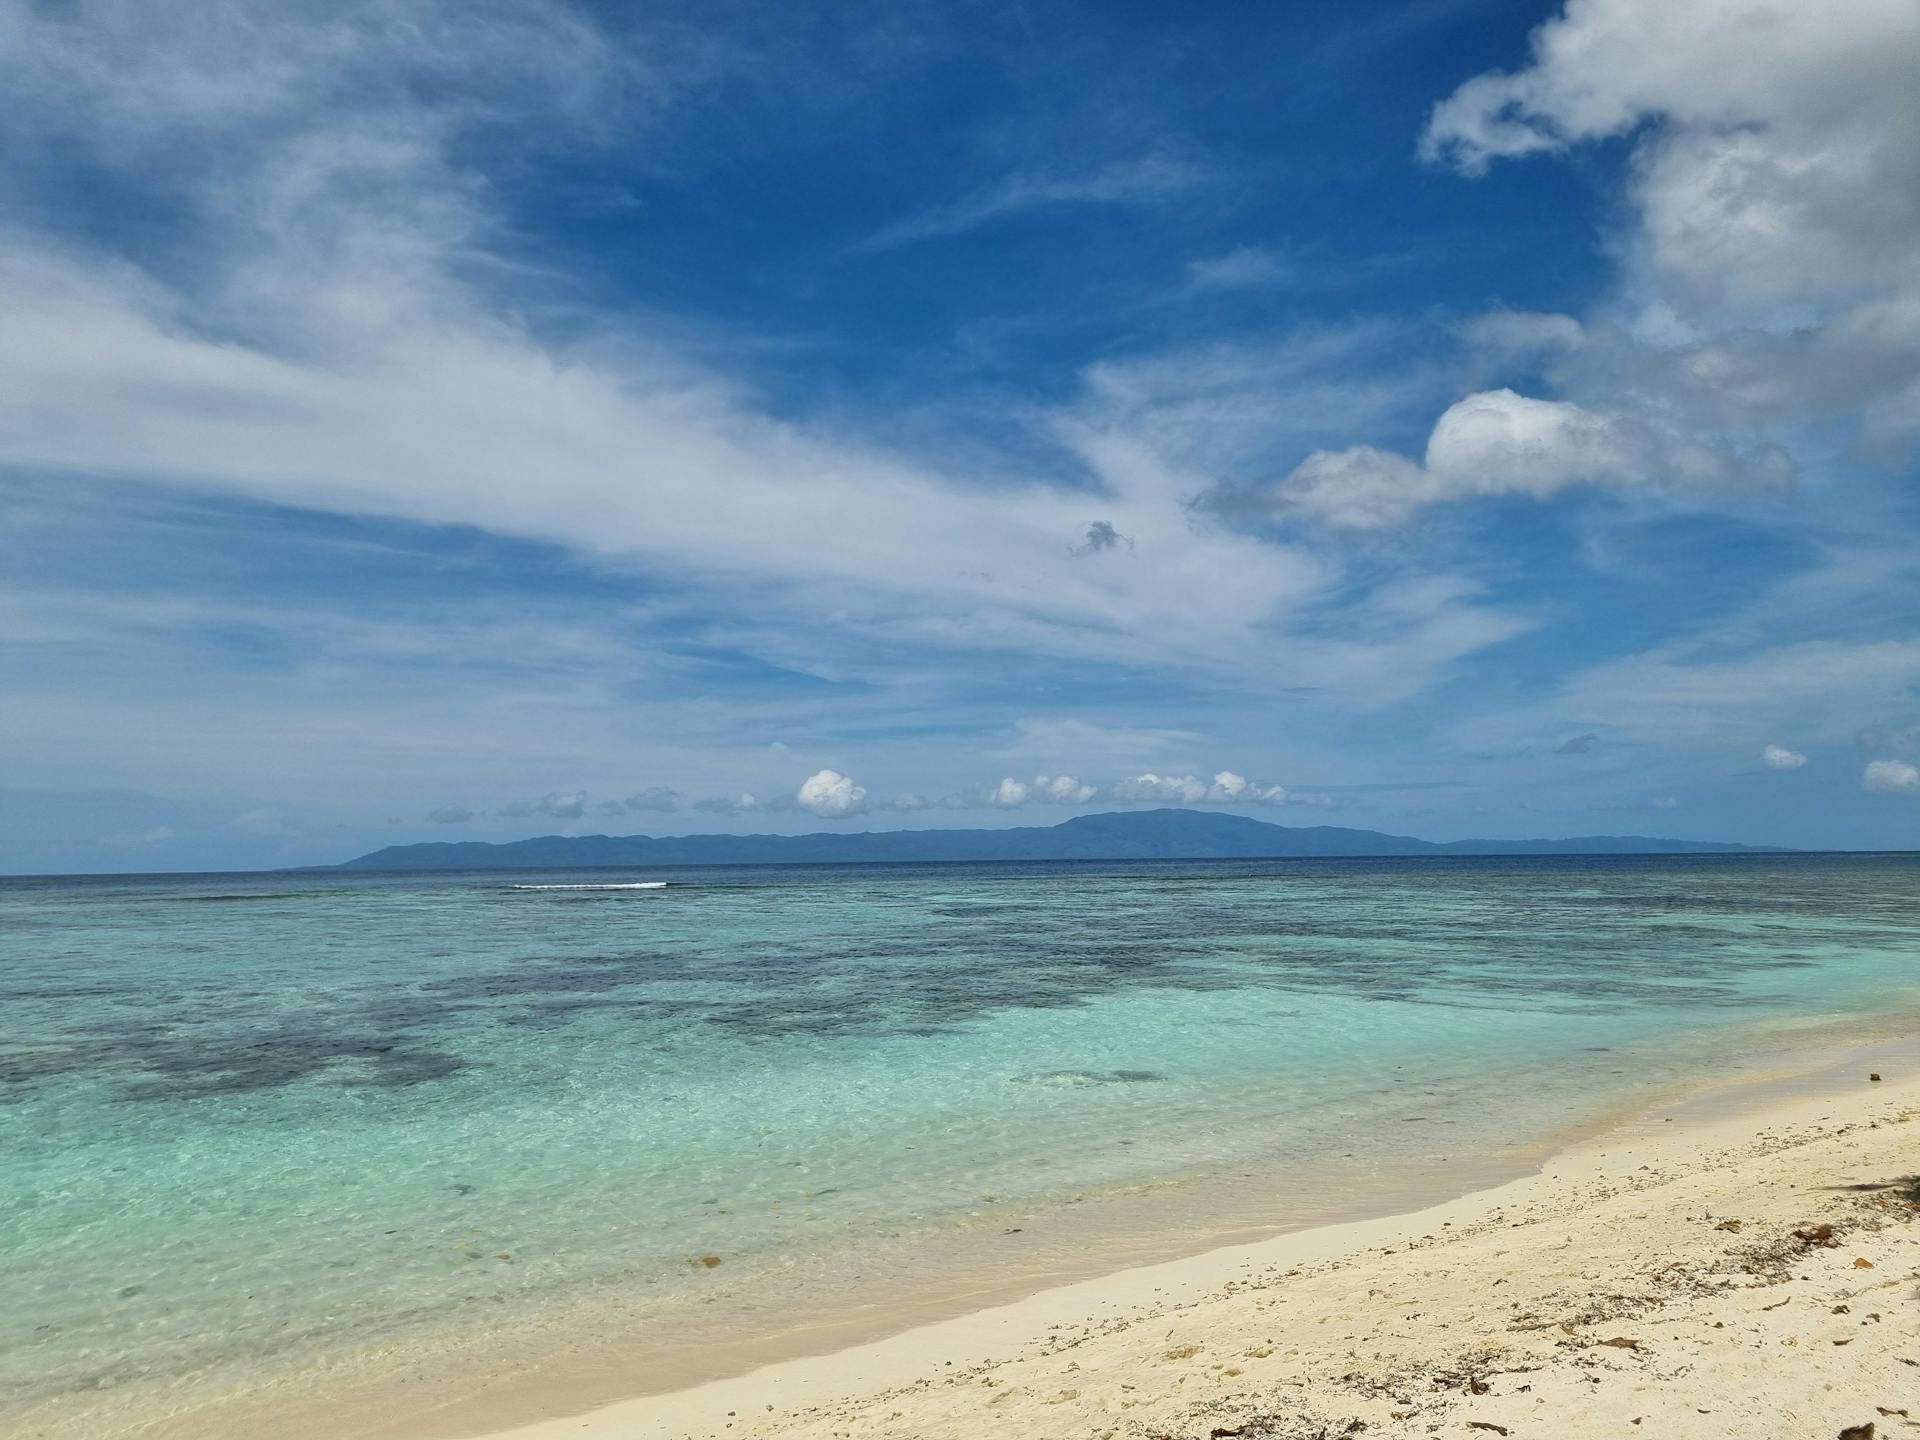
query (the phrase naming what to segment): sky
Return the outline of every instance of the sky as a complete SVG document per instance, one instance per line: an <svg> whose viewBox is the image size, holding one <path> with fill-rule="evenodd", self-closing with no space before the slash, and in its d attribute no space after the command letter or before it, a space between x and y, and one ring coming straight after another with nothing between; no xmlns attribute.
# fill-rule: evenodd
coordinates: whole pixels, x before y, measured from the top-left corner
<svg viewBox="0 0 1920 1440"><path fill-rule="evenodd" d="M315 864L416 840L1047 824L1087 811L1175 804L1445 838L1633 834L1832 848L1920 848L1920 6L1912 0L1335 0L1269 4L456 0L0 1L0 872L144 871Z"/></svg>

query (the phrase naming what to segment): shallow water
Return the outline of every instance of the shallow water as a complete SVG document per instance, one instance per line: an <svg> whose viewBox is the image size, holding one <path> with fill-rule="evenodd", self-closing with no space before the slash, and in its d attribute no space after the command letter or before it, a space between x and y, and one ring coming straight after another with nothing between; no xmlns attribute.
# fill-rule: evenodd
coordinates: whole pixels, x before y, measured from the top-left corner
<svg viewBox="0 0 1920 1440"><path fill-rule="evenodd" d="M1331 1155L1373 1162L1515 1146L1711 1064L1764 1028L1906 1004L1920 984L1920 860L1912 855L1091 864L390 875L289 874L0 881L0 1238L9 1302L0 1309L0 1417L102 1388L241 1377L359 1347L431 1342L602 1294L668 1314L707 1295L709 1254L740 1273L811 1273L866 1245L906 1247L1002 1207L1045 1207L1171 1176L1314 1173ZM515 889L667 880L666 889Z"/></svg>

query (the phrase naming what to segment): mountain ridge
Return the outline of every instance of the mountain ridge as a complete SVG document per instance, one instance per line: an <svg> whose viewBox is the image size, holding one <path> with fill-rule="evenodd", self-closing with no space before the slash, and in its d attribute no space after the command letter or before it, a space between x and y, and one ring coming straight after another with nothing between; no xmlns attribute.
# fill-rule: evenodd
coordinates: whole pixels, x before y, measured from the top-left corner
<svg viewBox="0 0 1920 1440"><path fill-rule="evenodd" d="M1468 840L1440 842L1370 830L1334 826L1288 827L1243 816L1175 809L1077 815L1054 825L1007 828L675 836L540 836L508 842L432 841L385 847L329 868L361 870L500 869L688 864L929 863L970 861L1398 857L1458 855L1555 855L1787 853L1776 847L1631 836L1585 836L1556 840Z"/></svg>

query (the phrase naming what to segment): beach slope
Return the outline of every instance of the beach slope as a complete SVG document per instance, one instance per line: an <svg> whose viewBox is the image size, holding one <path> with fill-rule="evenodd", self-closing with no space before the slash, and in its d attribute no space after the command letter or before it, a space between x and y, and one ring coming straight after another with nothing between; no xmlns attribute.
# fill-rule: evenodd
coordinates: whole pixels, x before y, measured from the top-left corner
<svg viewBox="0 0 1920 1440"><path fill-rule="evenodd" d="M1092 1440L1303 1440L1342 1436L1683 1436L1804 1437L1920 1435L1920 1085L1855 1072L1842 1090L1791 1094L1717 1115L1708 1101L1646 1119L1564 1153L1537 1175L1409 1216L1320 1229L1072 1286L853 1350L765 1367L743 1377L501 1433L522 1440L722 1436L776 1440L1088 1437Z"/></svg>

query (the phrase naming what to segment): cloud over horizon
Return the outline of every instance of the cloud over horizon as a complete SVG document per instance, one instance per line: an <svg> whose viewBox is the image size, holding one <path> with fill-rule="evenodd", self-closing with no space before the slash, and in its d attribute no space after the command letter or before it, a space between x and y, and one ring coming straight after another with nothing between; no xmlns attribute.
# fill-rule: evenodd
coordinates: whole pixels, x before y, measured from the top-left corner
<svg viewBox="0 0 1920 1440"><path fill-rule="evenodd" d="M1571 834L1661 798L1700 839L1919 845L1896 770L1846 767L1902 766L1920 683L1920 86L1920 10L1896 0L1825 10L1754 0L1575 0L1534 16L1435 6L1390 32L1319 0L1289 12L1284 48L1253 16L1068 6L1045 17L850 12L828 27L789 7L658 18L535 0L148 7L82 0L12 8L1 25L0 530L13 561L0 588L1 788L26 815L4 865L306 863L404 827L588 826L639 816L784 827L945 811L1010 825L1043 806L1340 804L1376 828ZM1381 61L1364 84L1350 59L1363 39Z"/></svg>

